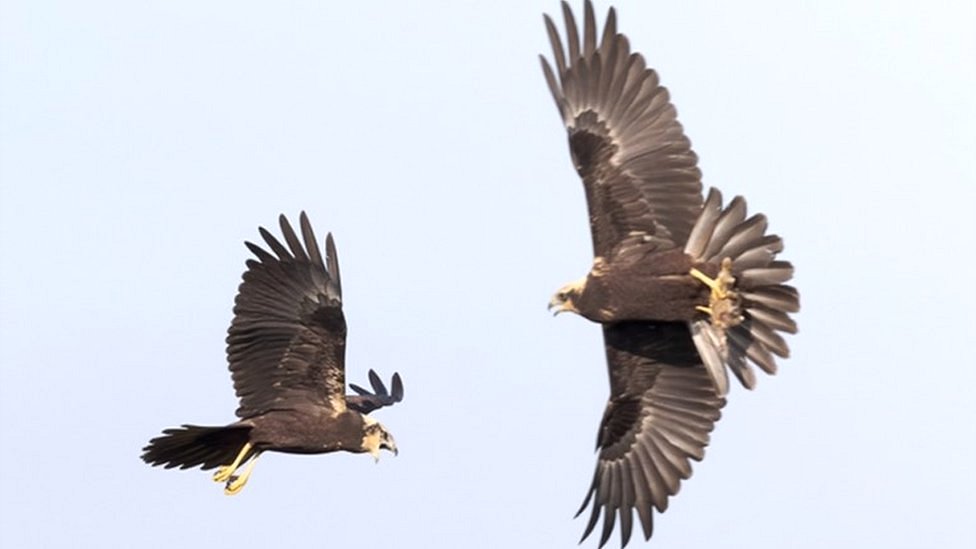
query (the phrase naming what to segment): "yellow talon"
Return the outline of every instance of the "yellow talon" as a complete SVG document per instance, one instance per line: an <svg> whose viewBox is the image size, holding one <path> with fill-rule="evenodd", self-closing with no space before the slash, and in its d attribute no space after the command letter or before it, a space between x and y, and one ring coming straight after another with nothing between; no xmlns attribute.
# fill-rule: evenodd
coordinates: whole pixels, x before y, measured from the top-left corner
<svg viewBox="0 0 976 549"><path fill-rule="evenodd" d="M234 469L229 466L220 466L214 474L213 479L214 482L223 482L227 480L231 475Z"/></svg>
<svg viewBox="0 0 976 549"><path fill-rule="evenodd" d="M219 467L213 476L214 482L224 482L229 480L234 472L241 464L244 458L252 448L251 444L248 441L242 448L233 462L229 465Z"/></svg>
<svg viewBox="0 0 976 549"><path fill-rule="evenodd" d="M738 293L731 289L735 283L735 278L732 274L732 260L727 257L722 260L719 272L714 279L695 268L690 269L689 274L710 288L709 306L696 306L696 310L709 315L713 324L720 328L725 329L741 323L743 319L740 312Z"/></svg>
<svg viewBox="0 0 976 549"><path fill-rule="evenodd" d="M724 258L721 263L720 270L714 279L706 275L696 268L692 268L689 273L694 278L700 281L711 289L712 299L725 299L734 295L730 288L734 285L735 281L731 271L732 262L730 258Z"/></svg>
<svg viewBox="0 0 976 549"><path fill-rule="evenodd" d="M257 454L247 465L242 474L238 476L231 476L225 487L224 493L227 495L235 495L241 490L248 481L258 457Z"/></svg>

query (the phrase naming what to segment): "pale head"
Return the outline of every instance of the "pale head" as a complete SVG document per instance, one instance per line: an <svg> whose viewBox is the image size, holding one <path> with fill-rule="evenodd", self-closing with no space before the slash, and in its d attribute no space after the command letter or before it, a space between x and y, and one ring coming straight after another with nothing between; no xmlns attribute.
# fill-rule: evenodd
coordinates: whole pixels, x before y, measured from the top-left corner
<svg viewBox="0 0 976 549"><path fill-rule="evenodd" d="M387 431L385 427L376 420L368 416L363 416L364 424L362 447L365 452L368 452L377 462L379 459L380 451L385 449L397 455L398 451L395 441L392 435Z"/></svg>
<svg viewBox="0 0 976 549"><path fill-rule="evenodd" d="M579 314L579 310L574 301L582 292L586 284L587 276L565 285L554 294L548 305L548 310L553 311L554 316L564 312L571 312Z"/></svg>

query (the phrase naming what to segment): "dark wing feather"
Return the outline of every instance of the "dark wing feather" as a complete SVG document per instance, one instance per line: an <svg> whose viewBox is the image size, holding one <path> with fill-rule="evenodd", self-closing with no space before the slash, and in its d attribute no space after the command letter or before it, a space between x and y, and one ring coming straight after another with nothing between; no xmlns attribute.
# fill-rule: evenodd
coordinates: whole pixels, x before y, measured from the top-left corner
<svg viewBox="0 0 976 549"><path fill-rule="evenodd" d="M553 21L546 15L545 22L552 47L555 70L540 56L546 80L568 131L570 147L575 166L583 181L587 199L595 256L607 256L614 247L633 233L645 233L673 246L683 245L702 206L701 175L694 152L677 119L666 88L660 85L656 71L648 69L642 56L631 52L626 37L616 31L616 15L611 7L598 45L596 25L591 3L586 0L582 41L570 8L562 2L568 43L565 51Z"/></svg>
<svg viewBox="0 0 976 549"><path fill-rule="evenodd" d="M328 408L333 414L345 410L344 358L346 330L338 281L338 264L331 233L327 239L327 255L324 259L304 211L300 217L301 240L284 216L279 217L282 234L287 247L262 227L259 231L272 254L251 242L245 243L258 259L249 260L235 301L234 318L228 331L227 352L235 390L240 400L237 416L244 418L263 413L271 409L284 409L310 405Z"/></svg>
<svg viewBox="0 0 976 549"><path fill-rule="evenodd" d="M358 395L346 395L346 401L348 407L363 414L367 414L379 408L395 404L403 400L403 386L402 381L398 373L394 373L391 385L393 391L388 391L378 374L371 369L368 376L372 388L372 392L355 384L350 384L350 388Z"/></svg>
<svg viewBox="0 0 976 549"><path fill-rule="evenodd" d="M667 507L669 497L677 493L681 481L691 475L690 459L701 460L715 422L719 419L726 400L716 395L710 376L701 363L686 323L632 322L603 326L611 386L611 395L601 425L597 442L599 457L591 487L579 513L591 505L591 517L583 536L583 540L592 532L602 514L603 518L600 546L606 543L619 515L622 546L629 541L635 509L646 539L650 538L653 529L652 507L662 513Z"/></svg>

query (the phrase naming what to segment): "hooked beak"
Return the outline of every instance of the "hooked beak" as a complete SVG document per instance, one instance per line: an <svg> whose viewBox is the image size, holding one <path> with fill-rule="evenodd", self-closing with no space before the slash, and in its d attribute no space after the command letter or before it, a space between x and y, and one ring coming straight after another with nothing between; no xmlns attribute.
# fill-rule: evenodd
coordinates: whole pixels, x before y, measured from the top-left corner
<svg viewBox="0 0 976 549"><path fill-rule="evenodd" d="M560 313L572 310L568 305L565 299L561 298L559 294L557 294L552 297L547 307L548 311L552 312L554 317L560 314Z"/></svg>
<svg viewBox="0 0 976 549"><path fill-rule="evenodd" d="M391 452L396 456L398 455L398 449L396 445L395 441L392 436L389 436L388 440L380 444L380 448L385 449Z"/></svg>
<svg viewBox="0 0 976 549"><path fill-rule="evenodd" d="M374 458L374 462L378 463L380 460L380 456L381 450L386 450L392 452L396 457L398 454L398 450L394 441L392 439L386 442L382 442L378 447L369 451L370 455Z"/></svg>
<svg viewBox="0 0 976 549"><path fill-rule="evenodd" d="M555 293L548 304L548 310L552 312L554 317L563 312L567 312L580 313L574 302L574 297L580 296L586 285L588 274L578 280L564 286Z"/></svg>

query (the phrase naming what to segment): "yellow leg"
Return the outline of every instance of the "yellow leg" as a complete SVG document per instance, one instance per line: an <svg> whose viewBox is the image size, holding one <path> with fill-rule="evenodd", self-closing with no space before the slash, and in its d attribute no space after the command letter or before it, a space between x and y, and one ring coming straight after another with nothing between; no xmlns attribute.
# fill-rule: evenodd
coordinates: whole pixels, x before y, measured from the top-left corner
<svg viewBox="0 0 976 549"><path fill-rule="evenodd" d="M689 272L690 276L698 280L711 289L713 299L725 299L732 293L730 289L736 281L731 272L732 262L730 258L724 258L720 265L720 271L714 279L708 276L696 268L692 268Z"/></svg>
<svg viewBox="0 0 976 549"><path fill-rule="evenodd" d="M730 258L724 258L721 263L719 272L714 279L695 268L690 269L689 274L710 288L709 306L696 306L696 310L704 313L710 316L713 324L723 329L737 325L743 320L739 307L738 294L733 289L735 282L735 278L732 274L732 262Z"/></svg>
<svg viewBox="0 0 976 549"><path fill-rule="evenodd" d="M259 455L255 455L247 465L242 474L238 476L232 476L225 486L224 494L228 495L235 495L241 490L248 481Z"/></svg>
<svg viewBox="0 0 976 549"><path fill-rule="evenodd" d="M707 286L714 291L718 291L719 287L717 280L711 278L696 268L692 268L689 273L692 277L698 280Z"/></svg>
<svg viewBox="0 0 976 549"><path fill-rule="evenodd" d="M228 480L234 472L241 464L242 461L252 448L251 444L248 441L242 448L233 462L229 465L219 467L213 476L214 482L224 482Z"/></svg>

